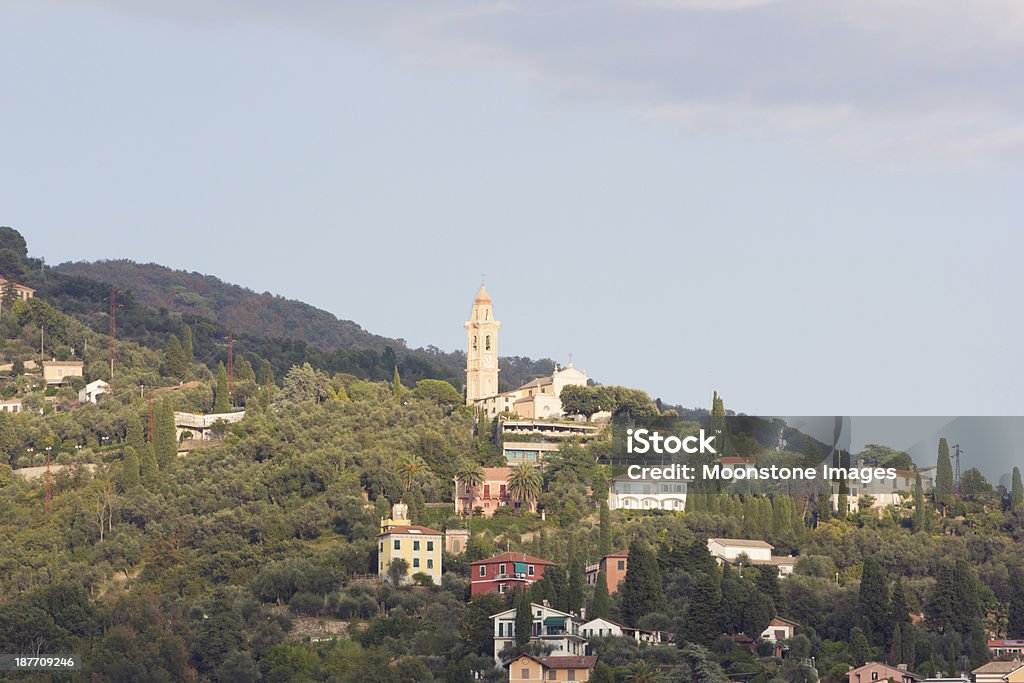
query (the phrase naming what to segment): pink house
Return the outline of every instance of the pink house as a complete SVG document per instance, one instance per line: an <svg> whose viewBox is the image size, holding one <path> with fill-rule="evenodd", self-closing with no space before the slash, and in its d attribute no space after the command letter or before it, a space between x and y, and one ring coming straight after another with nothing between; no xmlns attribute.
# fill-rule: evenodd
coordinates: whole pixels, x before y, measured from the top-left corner
<svg viewBox="0 0 1024 683"><path fill-rule="evenodd" d="M890 678L896 683L920 683L924 678L905 669L894 667L878 662L869 662L864 665L849 672L848 677L848 683L869 683L873 681L887 682Z"/></svg>

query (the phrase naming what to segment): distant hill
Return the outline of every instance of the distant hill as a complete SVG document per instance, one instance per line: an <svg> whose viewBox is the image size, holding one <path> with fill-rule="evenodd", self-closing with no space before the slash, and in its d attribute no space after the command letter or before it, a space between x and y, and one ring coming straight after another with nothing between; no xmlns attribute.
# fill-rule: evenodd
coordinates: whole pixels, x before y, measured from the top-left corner
<svg viewBox="0 0 1024 683"><path fill-rule="evenodd" d="M442 378L461 388L464 383L465 354L461 352L444 352L437 348L409 349L405 341L371 334L353 321L340 319L323 309L265 292L261 294L209 275L172 269L156 264L141 264L123 259L92 262L70 262L48 269L46 277L32 282L51 303L101 332L107 330L109 305L107 299L111 286L119 288L117 320L119 336L153 348L162 349L171 333L180 335L185 323L192 328L197 356L212 367L227 357L224 341L230 330L236 341L236 353L270 361L279 378L293 364L308 362L329 372L346 372L369 379L390 379L396 364L408 385L421 378ZM553 361L511 357L501 359L502 388L512 388L553 371Z"/></svg>
<svg viewBox="0 0 1024 683"><path fill-rule="evenodd" d="M130 290L138 303L158 310L162 309L181 314L184 320L203 319L218 323L238 334L300 340L323 349L368 349L381 350L385 347L405 347L405 342L371 334L354 322L340 319L328 312L305 303L273 295L269 292L257 293L243 287L225 282L214 276L171 269L154 263L142 264L127 260L106 260L95 262L71 262L58 265L55 270L109 283L121 289Z"/></svg>

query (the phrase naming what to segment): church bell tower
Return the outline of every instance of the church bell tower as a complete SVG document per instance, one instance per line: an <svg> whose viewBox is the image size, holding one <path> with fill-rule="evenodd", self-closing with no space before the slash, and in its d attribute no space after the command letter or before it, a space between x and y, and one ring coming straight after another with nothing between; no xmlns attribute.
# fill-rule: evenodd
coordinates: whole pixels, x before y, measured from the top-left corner
<svg viewBox="0 0 1024 683"><path fill-rule="evenodd" d="M467 330L466 405L473 405L476 400L498 394L498 358L497 343L499 322L494 319L491 300L482 283L472 306L470 318L464 325Z"/></svg>

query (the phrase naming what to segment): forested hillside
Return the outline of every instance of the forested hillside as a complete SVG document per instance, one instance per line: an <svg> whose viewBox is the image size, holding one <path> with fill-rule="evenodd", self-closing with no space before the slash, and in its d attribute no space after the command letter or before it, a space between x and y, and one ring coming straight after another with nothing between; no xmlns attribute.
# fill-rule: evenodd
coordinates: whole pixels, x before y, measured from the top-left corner
<svg viewBox="0 0 1024 683"><path fill-rule="evenodd" d="M648 681L844 681L848 670L871 660L904 666L923 675L968 670L989 660L989 637L1024 638L1024 488L1017 468L1010 490L991 486L977 470L967 470L954 491L947 444L936 444L936 481L935 493L907 490L898 505L836 513L826 488L739 485L691 491L684 511L609 509L609 491L626 428L651 427L691 434L706 414L714 425L726 415L723 398L714 395L709 411L690 409L681 421L638 388L578 388L566 407L572 414L591 415L595 406L611 413L610 437L563 444L538 467L513 467L507 479L510 504L488 517L455 515L453 478L481 481L482 468L505 465L498 420L478 419L453 385L424 374L406 373L401 349L396 363L370 373L336 369L289 356L243 334L229 384L216 321L163 312L125 297L126 339L119 340L112 379L100 318L83 307L101 301L107 284L88 279L56 284L53 273L36 298L21 302L4 290L0 326L9 370L0 370L3 397L24 408L0 419L0 653L78 654L83 671L53 675L10 674L20 680L406 683L509 680L493 659L545 652L536 642L520 642L495 653L493 615L514 607L529 619L529 602L664 635L661 643L639 643L628 637L593 637L587 645L597 657L590 680L598 683ZM401 500L408 505L410 522L441 531L469 529L468 545L458 555L444 552L440 582L394 562L379 576L381 522ZM522 551L554 563L527 589L471 596L469 563L506 551ZM800 453L772 449L768 424L738 420L730 434L738 451L762 464L811 461L822 456L814 440L790 438ZM792 576L747 557L719 565L708 549L711 536L770 542L776 555L795 557ZM245 410L238 422L217 421L197 444L176 433L176 412L225 414ZM32 281L33 263L11 234L0 231L0 275ZM84 359L83 375L49 385L30 364L43 343L44 358ZM628 572L611 595L602 576L588 584L585 569L611 553L628 550ZM881 464L914 467L908 456L876 444L859 456ZM796 623L796 633L775 643L762 635L775 616ZM96 378L109 380L109 391L94 404L80 399L79 390ZM28 473L50 461L52 477Z"/></svg>

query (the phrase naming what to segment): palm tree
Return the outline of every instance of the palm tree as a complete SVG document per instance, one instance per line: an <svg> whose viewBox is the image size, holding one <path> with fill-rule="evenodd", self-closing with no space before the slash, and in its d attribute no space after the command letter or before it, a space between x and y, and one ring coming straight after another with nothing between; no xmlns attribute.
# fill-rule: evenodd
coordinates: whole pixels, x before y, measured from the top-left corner
<svg viewBox="0 0 1024 683"><path fill-rule="evenodd" d="M428 469L426 463L422 457L418 455L409 455L403 459L401 475L406 491L410 492L413 485L421 471Z"/></svg>
<svg viewBox="0 0 1024 683"><path fill-rule="evenodd" d="M522 503L526 502L533 512L533 503L542 491L542 478L539 471L528 463L521 463L510 471L508 478L508 495L518 503L522 513Z"/></svg>
<svg viewBox="0 0 1024 683"><path fill-rule="evenodd" d="M472 516L477 489L482 486L486 479L485 474L481 465L473 461L464 461L457 474L457 480L463 484L469 497L469 515Z"/></svg>

